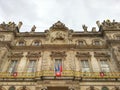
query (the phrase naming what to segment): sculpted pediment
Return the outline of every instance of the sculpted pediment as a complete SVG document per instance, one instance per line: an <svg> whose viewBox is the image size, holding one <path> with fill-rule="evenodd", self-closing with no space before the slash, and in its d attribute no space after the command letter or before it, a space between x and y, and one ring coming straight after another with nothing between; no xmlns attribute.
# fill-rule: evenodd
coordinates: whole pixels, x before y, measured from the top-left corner
<svg viewBox="0 0 120 90"><path fill-rule="evenodd" d="M49 30L46 30L46 36L48 40L52 43L56 41L64 41L65 42L66 40L66 43L69 39L70 40L72 30L70 30L65 26L66 25L61 22L59 20L58 22L52 25Z"/></svg>

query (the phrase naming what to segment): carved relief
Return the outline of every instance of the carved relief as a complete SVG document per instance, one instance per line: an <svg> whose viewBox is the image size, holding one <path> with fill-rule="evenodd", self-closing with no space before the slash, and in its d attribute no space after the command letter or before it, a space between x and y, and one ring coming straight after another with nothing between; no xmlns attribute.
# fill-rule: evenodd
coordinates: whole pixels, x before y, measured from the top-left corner
<svg viewBox="0 0 120 90"><path fill-rule="evenodd" d="M56 29L68 30L69 29L65 26L66 25L61 22L59 20L57 23L53 24L53 26L49 28L53 30Z"/></svg>
<svg viewBox="0 0 120 90"><path fill-rule="evenodd" d="M27 56L25 57L30 58L37 58L41 57L41 52L28 52Z"/></svg>
<svg viewBox="0 0 120 90"><path fill-rule="evenodd" d="M89 52L76 52L76 57L90 57L91 56Z"/></svg>
<svg viewBox="0 0 120 90"><path fill-rule="evenodd" d="M115 20L112 21L112 22L109 20L104 20L101 26L106 30L116 29L120 29L120 23L119 22L115 22Z"/></svg>
<svg viewBox="0 0 120 90"><path fill-rule="evenodd" d="M110 57L110 55L106 52L94 52L94 56L97 57Z"/></svg>
<svg viewBox="0 0 120 90"><path fill-rule="evenodd" d="M6 90L4 87L0 86L0 90Z"/></svg>
<svg viewBox="0 0 120 90"><path fill-rule="evenodd" d="M68 40L72 41L72 37L71 39L72 33L71 35L72 31L73 30L69 30L62 22L58 21L57 23L53 24L52 28L51 26L50 29L45 31L47 40L49 40L50 42L59 41L57 40L62 41L68 41Z"/></svg>
<svg viewBox="0 0 120 90"><path fill-rule="evenodd" d="M57 40L66 40L67 39L67 35L61 31L57 31L57 32L52 33L50 38L52 43L53 41Z"/></svg>
<svg viewBox="0 0 120 90"><path fill-rule="evenodd" d="M67 56L64 50L63 52L57 51L59 52L51 52L51 55L49 56L54 57L66 57Z"/></svg>
<svg viewBox="0 0 120 90"><path fill-rule="evenodd" d="M23 52L13 52L7 57L12 58L22 58L23 56Z"/></svg>
<svg viewBox="0 0 120 90"><path fill-rule="evenodd" d="M0 30L11 30L9 31L13 30L16 30L16 24L13 22L9 22L7 25L4 21L1 25L0 23Z"/></svg>

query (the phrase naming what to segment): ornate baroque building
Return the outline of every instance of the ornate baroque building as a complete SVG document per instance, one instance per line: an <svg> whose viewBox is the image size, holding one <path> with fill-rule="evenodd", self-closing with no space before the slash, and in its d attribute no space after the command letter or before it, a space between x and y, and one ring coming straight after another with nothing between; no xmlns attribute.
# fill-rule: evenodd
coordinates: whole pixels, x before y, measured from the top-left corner
<svg viewBox="0 0 120 90"><path fill-rule="evenodd" d="M13 22L9 22L8 24L4 23L0 24L0 90L120 90L120 23L115 21L111 22L110 20L106 20L101 23L98 21L96 22L99 28L98 32L94 26L91 31L87 31L87 26L83 25L84 31L77 32L68 28L62 23L59 21L47 30L43 32L35 32L36 27L34 26L32 27L31 32L19 32L22 22L17 25Z"/></svg>

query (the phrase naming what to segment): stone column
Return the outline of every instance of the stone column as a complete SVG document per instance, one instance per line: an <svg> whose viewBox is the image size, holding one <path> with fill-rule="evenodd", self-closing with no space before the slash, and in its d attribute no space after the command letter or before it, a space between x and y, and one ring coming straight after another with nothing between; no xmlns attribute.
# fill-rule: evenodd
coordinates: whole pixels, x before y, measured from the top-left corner
<svg viewBox="0 0 120 90"><path fill-rule="evenodd" d="M0 50L0 71L5 71L7 68L8 62L7 64L8 60L8 57L7 57L9 53L8 49L5 47L1 47Z"/></svg>
<svg viewBox="0 0 120 90"><path fill-rule="evenodd" d="M100 70L99 65L96 58L94 56L94 52L90 52L91 56L91 63L93 71L94 72L99 72Z"/></svg>
<svg viewBox="0 0 120 90"><path fill-rule="evenodd" d="M37 70L38 72L41 71L42 59L40 56L38 62L37 66Z"/></svg>
<svg viewBox="0 0 120 90"><path fill-rule="evenodd" d="M27 56L27 52L25 52L24 51L23 56L19 62L17 70L19 72L24 72L26 65L27 59L26 54Z"/></svg>

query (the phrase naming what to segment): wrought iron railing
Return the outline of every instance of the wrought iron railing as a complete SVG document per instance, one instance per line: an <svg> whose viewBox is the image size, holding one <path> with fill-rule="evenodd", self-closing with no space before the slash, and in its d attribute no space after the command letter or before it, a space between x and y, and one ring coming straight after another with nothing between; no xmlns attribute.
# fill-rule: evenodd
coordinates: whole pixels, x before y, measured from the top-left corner
<svg viewBox="0 0 120 90"><path fill-rule="evenodd" d="M97 79L101 78L116 79L120 79L120 72L103 72L105 73L101 72L84 72L74 71L69 70L65 71L62 71L61 76L62 77L75 77L86 78L93 79L91 78ZM20 79L18 78L24 78L22 79L26 78L24 79L30 78L34 78L32 79L36 78L40 78L41 76L44 77L55 77L56 75L55 76L55 71L51 71L47 70L49 71L45 71L33 72L16 72L12 73L6 72L0 72L0 78L2 79L6 78L5 79L9 78L8 79L16 78Z"/></svg>

